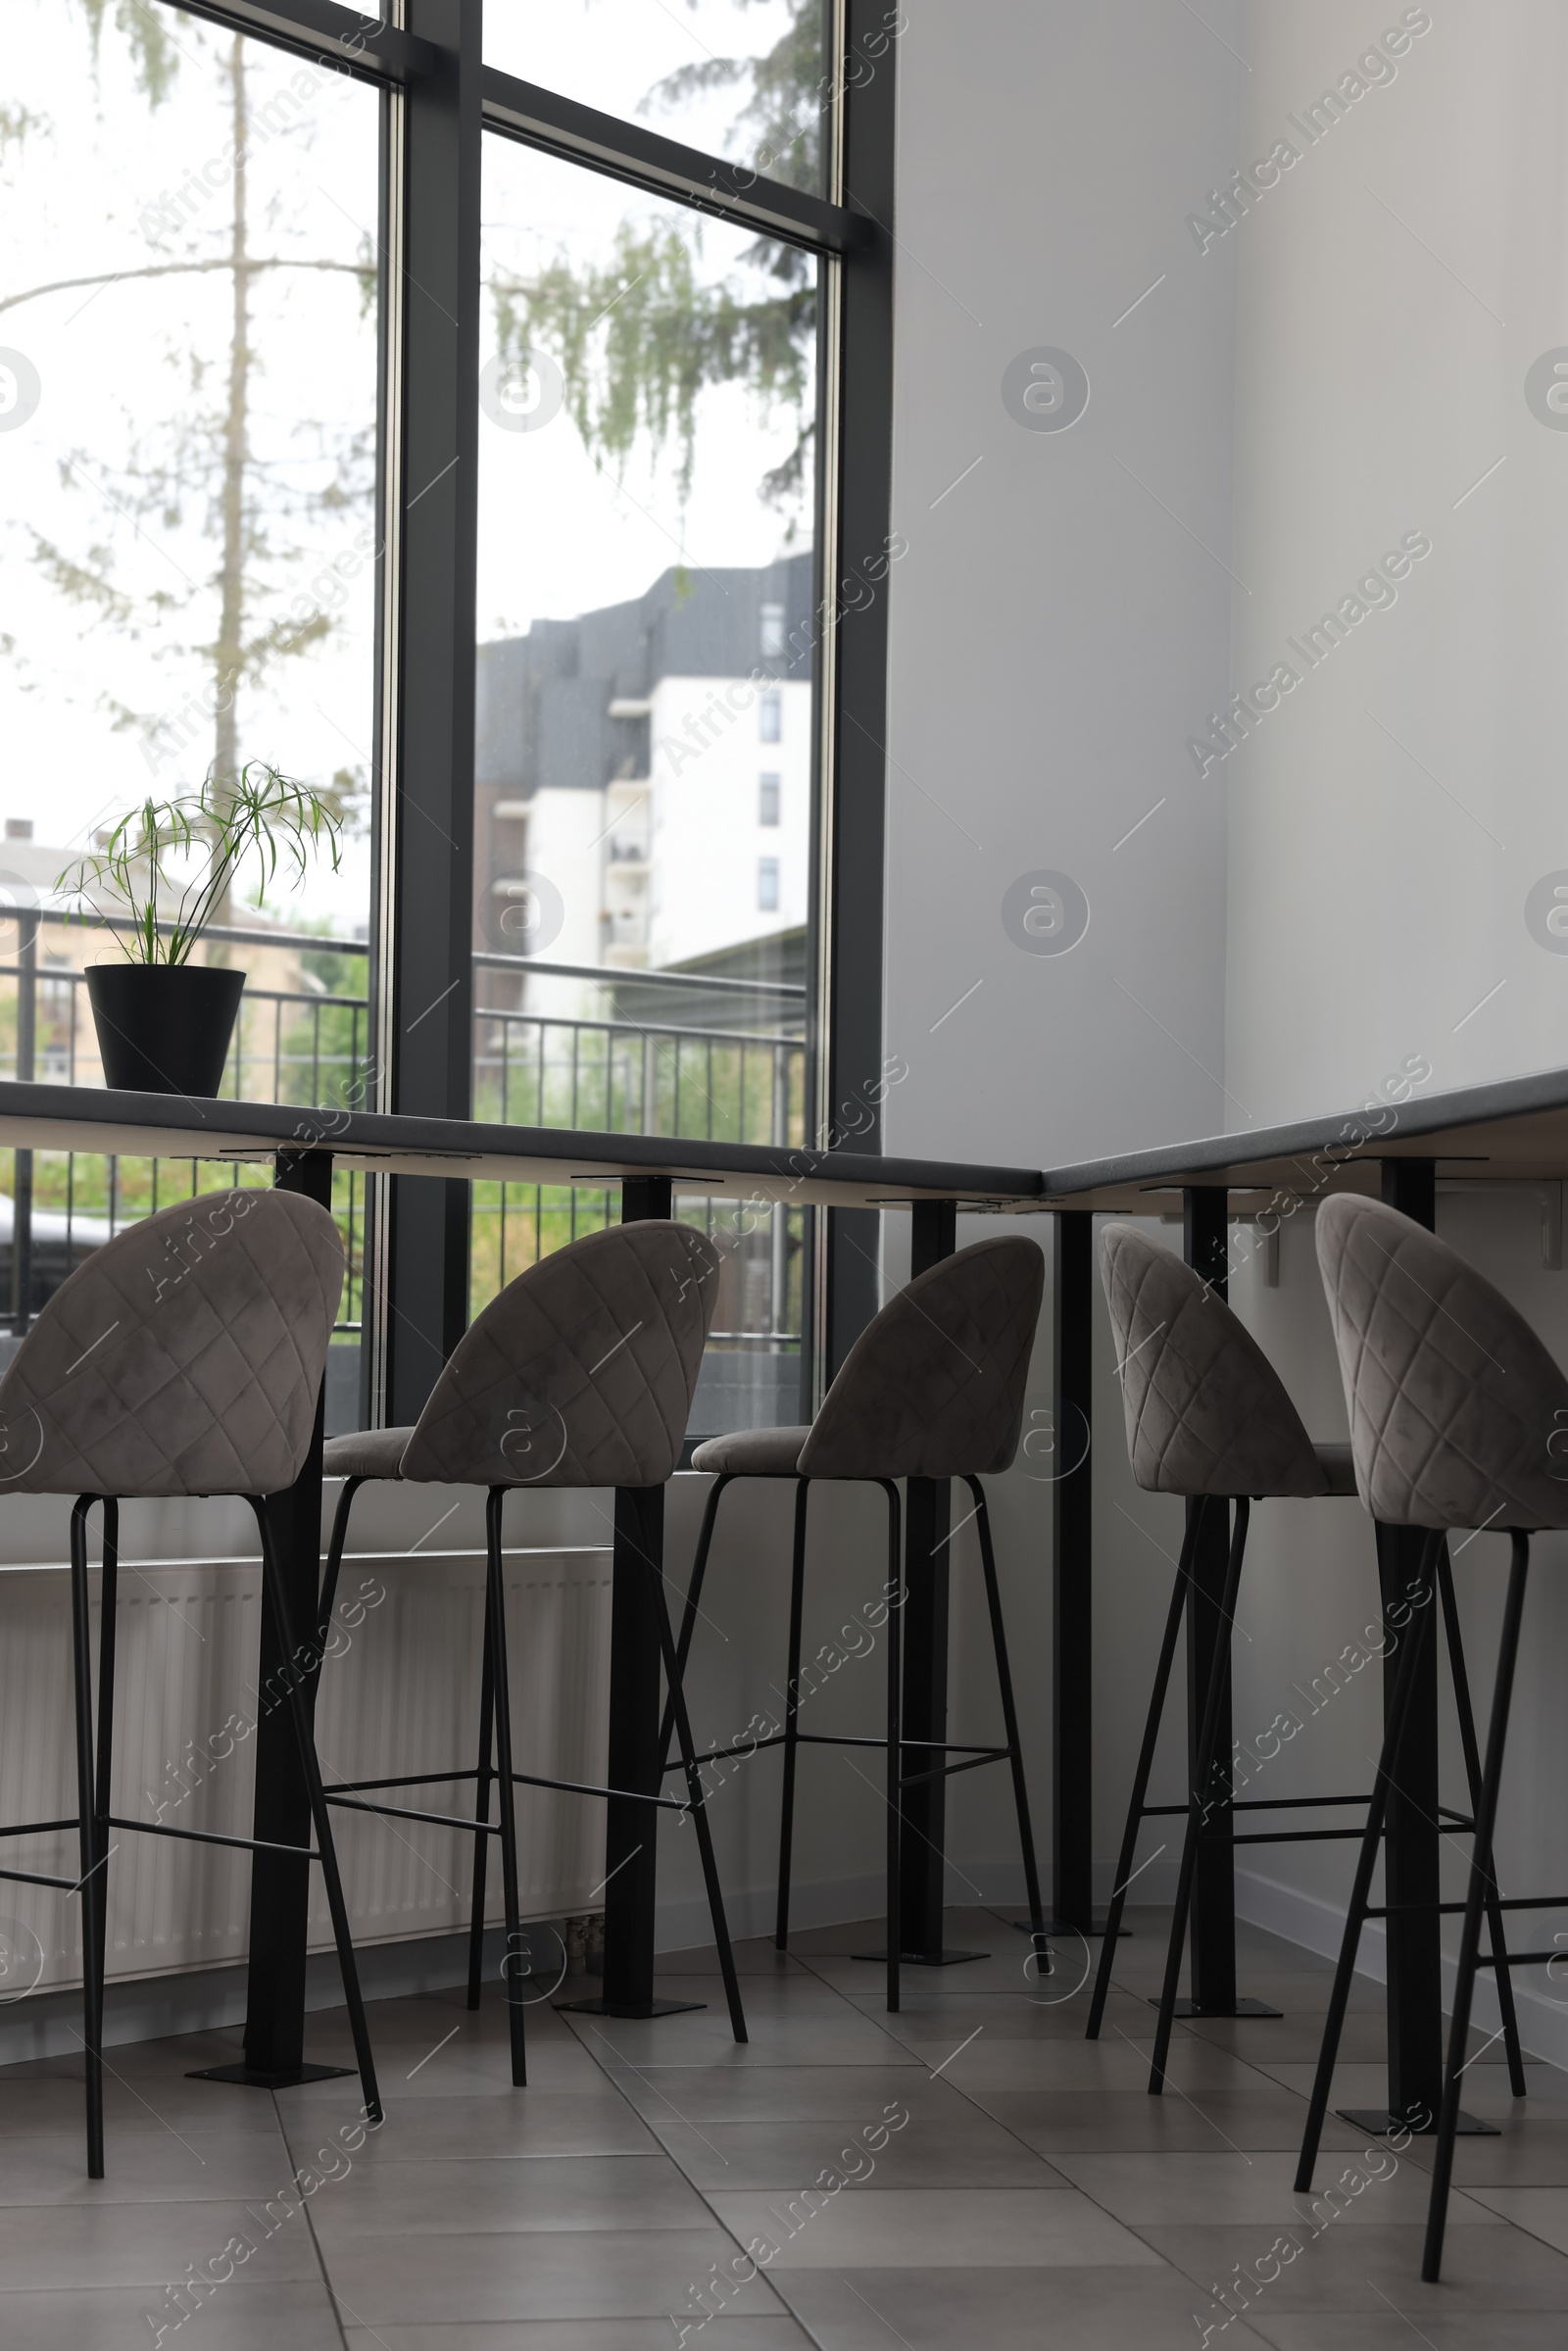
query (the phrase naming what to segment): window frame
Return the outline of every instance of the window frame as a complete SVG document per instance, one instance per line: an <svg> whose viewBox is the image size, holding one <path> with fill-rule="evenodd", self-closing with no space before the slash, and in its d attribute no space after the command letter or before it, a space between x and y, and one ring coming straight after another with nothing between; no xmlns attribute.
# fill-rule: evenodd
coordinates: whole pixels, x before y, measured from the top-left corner
<svg viewBox="0 0 1568 2351"><path fill-rule="evenodd" d="M481 165L485 136L507 137L816 255L819 265L814 634L816 730L812 757L808 1099L817 1147L880 1151L888 562L891 503L894 100L902 11L885 0L822 0L826 194L798 189L483 64L483 0L392 0L379 20L325 0L161 0L381 91L377 631L369 987L375 1108L461 1119L471 1109L471 944ZM368 1216L363 1411L368 1426L412 1420L466 1323L469 1206L464 1182L400 1176L372 1179ZM860 1212L833 1212L813 1226L801 1404L807 1412L877 1302ZM866 602L867 566L882 565Z"/></svg>

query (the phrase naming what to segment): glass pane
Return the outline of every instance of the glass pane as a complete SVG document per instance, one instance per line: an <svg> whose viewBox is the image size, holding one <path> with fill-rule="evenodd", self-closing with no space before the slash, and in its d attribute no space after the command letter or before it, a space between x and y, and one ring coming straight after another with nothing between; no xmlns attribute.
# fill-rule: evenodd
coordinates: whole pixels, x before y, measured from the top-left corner
<svg viewBox="0 0 1568 2351"><path fill-rule="evenodd" d="M341 828L340 860L312 855L297 888L286 856L266 883L252 858L215 898L212 928L192 958L242 967L248 981L221 1092L318 1105L363 1100L372 694L378 99L337 74L160 8L98 9L71 0L13 0L7 13L8 95L0 116L0 203L8 217L0 381L8 496L0 559L0 722L9 755L0 817L0 1073L94 1087L105 1082L82 973L118 952L111 927L69 921L61 878L144 802L189 796L211 778L224 807L248 762L277 770L323 798ZM118 1225L193 1189L192 1164L22 1154L0 1215L0 1317L16 1334L80 1254ZM342 1176L337 1203L358 1268L363 1189ZM212 870L201 855L177 876L200 889ZM347 1393L353 1365L334 1360L332 1395ZM102 916L124 910L101 885L91 893ZM344 1299L344 1324L359 1324L357 1285ZM201 1189L232 1179L204 1165Z"/></svg>
<svg viewBox="0 0 1568 2351"><path fill-rule="evenodd" d="M815 190L821 183L827 88L823 37L824 0L485 0L484 44L485 63L612 114L641 119L665 135L710 153L731 155L761 175ZM875 67L863 57L858 66L861 79Z"/></svg>
<svg viewBox="0 0 1568 2351"><path fill-rule="evenodd" d="M523 1123L786 1144L803 1138L813 714L812 521L816 264L805 257L497 138L486 142L486 364L482 381L475 887L476 1115ZM703 1428L797 1417L803 1219L686 1206L725 1244L717 1331L697 1408ZM526 1188L476 1188L472 1289L476 1306L538 1254L614 1211L615 1202Z"/></svg>

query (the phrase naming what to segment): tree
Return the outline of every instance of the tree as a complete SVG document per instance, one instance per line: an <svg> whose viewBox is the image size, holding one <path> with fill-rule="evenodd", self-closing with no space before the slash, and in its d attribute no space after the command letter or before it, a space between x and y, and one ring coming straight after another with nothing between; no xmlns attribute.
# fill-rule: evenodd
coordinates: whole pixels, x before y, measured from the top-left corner
<svg viewBox="0 0 1568 2351"><path fill-rule="evenodd" d="M564 255L529 279L498 277L492 283L499 350L512 362L526 364L536 346L549 349L565 372L568 410L589 453L620 479L640 434L660 454L673 434L678 446L676 484L683 507L689 496L695 464L697 400L710 386L741 384L764 405L794 411L798 436L789 457L761 479L763 500L791 514L791 531L808 484L814 430L810 400L817 315L816 262L794 247L760 237L742 253L740 262L773 281L760 295L730 278L703 279L703 217L686 213L649 226L623 220L607 262L576 267ZM820 0L790 0L790 24L773 47L760 58L711 58L665 76L642 100L641 113L675 109L700 92L728 88L747 93L729 133L757 173L813 189L820 184L821 132L828 94L822 74Z"/></svg>
<svg viewBox="0 0 1568 2351"><path fill-rule="evenodd" d="M293 526L368 512L373 478L373 424L347 434L305 424L329 464L325 484L294 481L253 446L255 288L263 274L283 270L337 272L355 281L362 314L374 298L376 271L368 238L356 260L254 251L250 170L257 146L299 126L301 79L319 82L308 70L254 119L244 36L213 41L188 18L175 43L163 14L134 0L117 0L113 22L125 42L137 85L155 112L169 101L186 63L205 57L219 77L228 127L226 217L208 227L177 192L147 209L140 221L158 258L139 268L45 283L0 296L1 312L78 286L223 273L230 284L227 349L218 366L198 352L169 350L167 360L185 379L187 398L172 416L132 434L128 454L119 466L74 451L62 466L63 479L76 490L103 481L105 506L86 548L75 552L32 528L32 558L51 586L98 623L152 638L154 659L200 657L209 681L197 705L171 720L104 697L117 728L137 730L154 772L186 751L211 721L211 750L198 760L221 780L240 772L241 691L258 686L279 663L324 642L338 623L324 604L287 624L262 616L279 578L300 553ZM183 588L126 586L117 574L117 525L152 522L165 533L178 529L192 510L216 550L213 572ZM82 0L97 72L110 0ZM21 140L42 125L14 109L0 131ZM353 768L340 768L333 780L341 799L353 798L362 779Z"/></svg>

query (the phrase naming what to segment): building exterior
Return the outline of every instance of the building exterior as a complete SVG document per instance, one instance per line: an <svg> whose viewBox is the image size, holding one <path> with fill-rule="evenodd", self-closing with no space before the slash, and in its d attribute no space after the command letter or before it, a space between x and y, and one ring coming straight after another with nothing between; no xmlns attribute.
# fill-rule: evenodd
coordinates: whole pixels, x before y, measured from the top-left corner
<svg viewBox="0 0 1568 2351"><path fill-rule="evenodd" d="M642 597L565 621L536 621L525 636L483 645L478 651L474 939L479 950L633 970L684 966L804 930L808 906L812 558L808 550L756 569L666 570ZM499 1005L520 1004L519 982L494 969L485 974L480 1001Z"/></svg>

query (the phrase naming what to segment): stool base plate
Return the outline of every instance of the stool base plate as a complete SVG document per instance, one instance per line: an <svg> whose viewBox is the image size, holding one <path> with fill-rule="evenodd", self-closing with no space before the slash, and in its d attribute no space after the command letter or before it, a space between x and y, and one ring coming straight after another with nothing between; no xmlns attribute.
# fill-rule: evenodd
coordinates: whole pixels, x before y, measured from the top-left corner
<svg viewBox="0 0 1568 2351"><path fill-rule="evenodd" d="M1418 2129L1401 2121L1385 2108L1336 2110L1339 2118L1375 2135L1388 2135L1396 2130L1409 2131L1412 2136L1436 2135L1437 2124L1435 2120ZM1457 2134L1462 2135L1502 2135L1496 2127L1461 2110L1457 2122Z"/></svg>
<svg viewBox="0 0 1568 2351"><path fill-rule="evenodd" d="M1189 1998L1178 1998L1173 2005L1173 2016L1181 2018L1227 2017L1243 2019L1281 2019L1284 2012L1253 1998L1237 1998L1234 2006L1221 2009L1200 2007ZM1157 2009L1160 2005L1159 1999L1151 1997L1146 2004Z"/></svg>
<svg viewBox="0 0 1568 2351"><path fill-rule="evenodd" d="M913 1951L900 1953L900 1966L944 1967L988 1958L991 1953L975 1950L950 1948L935 1954ZM855 1960L884 1965L888 1956L885 1948L853 1954Z"/></svg>
<svg viewBox="0 0 1568 2351"><path fill-rule="evenodd" d="M238 2063L191 2071L185 2078L269 2089L279 2089L329 2079L354 2076L355 2069L337 2066L307 2064L292 2069L261 2070Z"/></svg>
<svg viewBox="0 0 1568 2351"><path fill-rule="evenodd" d="M686 2001L655 2000L641 2006L611 2002L601 1996L586 1999L553 2003L558 2013L577 2013L636 2021L705 2009L708 2003Z"/></svg>

